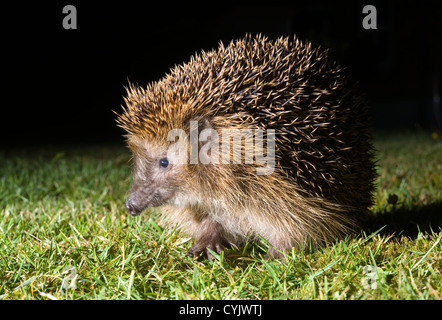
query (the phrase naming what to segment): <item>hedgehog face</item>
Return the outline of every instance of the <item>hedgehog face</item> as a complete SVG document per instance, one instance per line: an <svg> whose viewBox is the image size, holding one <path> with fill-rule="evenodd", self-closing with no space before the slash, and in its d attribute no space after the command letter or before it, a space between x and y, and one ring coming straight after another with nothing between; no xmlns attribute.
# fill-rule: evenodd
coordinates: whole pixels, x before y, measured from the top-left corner
<svg viewBox="0 0 442 320"><path fill-rule="evenodd" d="M133 167L133 180L131 189L128 197L126 201L126 208L132 216L138 215L146 208L160 206L173 200L174 196L180 188L179 179L183 172L181 166L173 157L169 158L166 150L162 147L144 142L139 142L129 141L129 145L133 153L134 166Z"/></svg>

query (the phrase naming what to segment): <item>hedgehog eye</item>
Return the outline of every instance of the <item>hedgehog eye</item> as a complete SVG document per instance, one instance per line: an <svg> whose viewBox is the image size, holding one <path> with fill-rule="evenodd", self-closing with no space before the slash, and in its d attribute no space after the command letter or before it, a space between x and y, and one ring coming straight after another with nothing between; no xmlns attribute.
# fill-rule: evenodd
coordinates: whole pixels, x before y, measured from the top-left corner
<svg viewBox="0 0 442 320"><path fill-rule="evenodd" d="M160 167L165 168L167 168L169 166L169 162L167 158L163 158L159 160Z"/></svg>

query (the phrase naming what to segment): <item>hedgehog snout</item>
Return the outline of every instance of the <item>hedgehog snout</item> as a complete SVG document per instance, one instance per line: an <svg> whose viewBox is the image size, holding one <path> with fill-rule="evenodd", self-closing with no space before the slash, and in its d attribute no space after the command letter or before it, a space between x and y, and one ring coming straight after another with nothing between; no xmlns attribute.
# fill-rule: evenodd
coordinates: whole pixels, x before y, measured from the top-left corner
<svg viewBox="0 0 442 320"><path fill-rule="evenodd" d="M125 206L128 212L133 216L137 216L145 209L153 205L152 198L154 198L152 194L148 194L147 197L145 194L138 192L135 191L130 193L125 203Z"/></svg>
<svg viewBox="0 0 442 320"><path fill-rule="evenodd" d="M141 213L142 209L137 206L135 202L132 198L133 197L129 196L126 201L125 204L125 206L128 212L133 216L137 216Z"/></svg>
<svg viewBox="0 0 442 320"><path fill-rule="evenodd" d="M161 205L163 203L156 192L152 192L151 190L135 190L130 193L125 203L125 206L128 212L133 216L137 216L144 210L150 207L153 207Z"/></svg>

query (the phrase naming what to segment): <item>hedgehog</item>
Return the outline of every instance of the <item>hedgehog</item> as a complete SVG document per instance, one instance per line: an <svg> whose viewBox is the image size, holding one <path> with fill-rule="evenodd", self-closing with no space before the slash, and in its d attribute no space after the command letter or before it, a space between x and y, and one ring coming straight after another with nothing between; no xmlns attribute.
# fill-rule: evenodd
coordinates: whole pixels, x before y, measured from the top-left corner
<svg viewBox="0 0 442 320"><path fill-rule="evenodd" d="M221 41L217 49L195 53L188 62L174 67L163 78L144 87L129 83L121 113L117 113L117 124L126 131L127 144L133 155L133 180L125 206L133 217L150 207L157 207L162 225L179 229L196 241L187 253L195 258L205 254L209 259L226 248L237 248L249 241L267 240L269 247L266 257L271 258L283 258L288 251L315 248L334 242L358 230L372 203L375 175L367 107L358 89L338 63L329 60L328 51L299 40L296 36L279 38L272 40L262 35L249 35L225 45Z"/></svg>

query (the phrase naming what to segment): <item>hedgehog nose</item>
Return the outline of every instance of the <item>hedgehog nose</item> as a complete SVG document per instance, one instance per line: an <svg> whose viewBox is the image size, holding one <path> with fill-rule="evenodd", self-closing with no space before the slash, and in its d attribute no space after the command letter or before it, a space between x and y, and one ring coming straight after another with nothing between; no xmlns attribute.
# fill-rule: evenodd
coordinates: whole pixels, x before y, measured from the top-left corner
<svg viewBox="0 0 442 320"><path fill-rule="evenodd" d="M138 216L141 212L141 211L135 204L133 200L129 197L126 201L125 206L129 213L133 216Z"/></svg>

